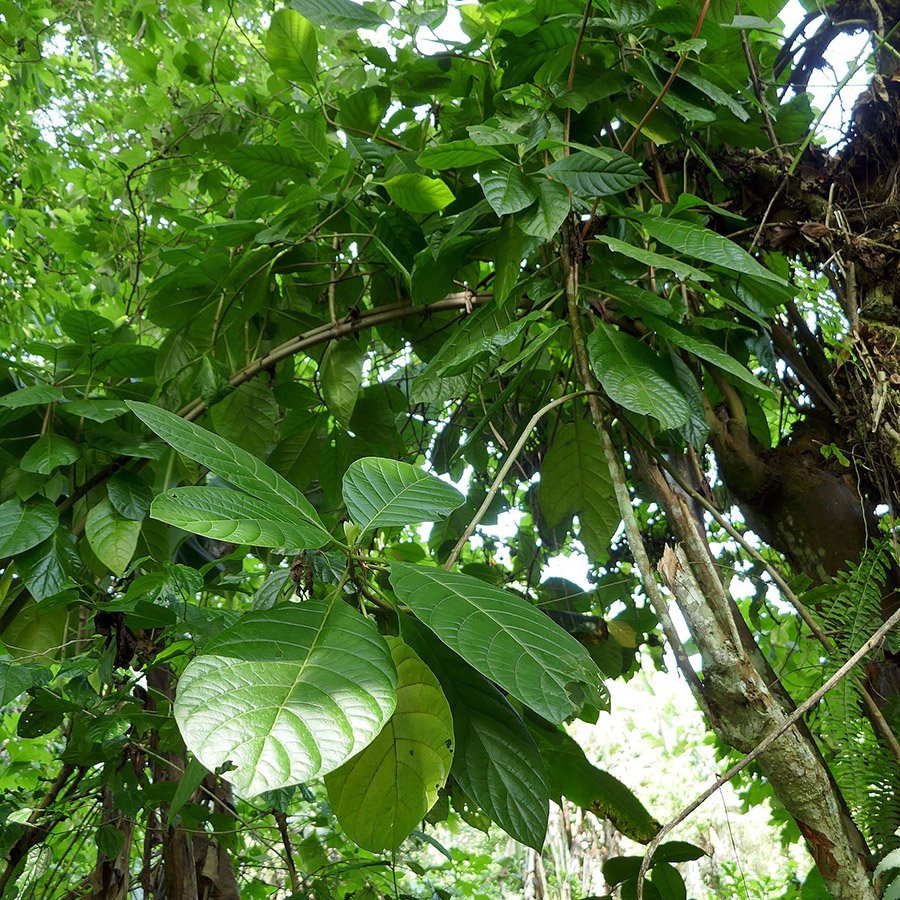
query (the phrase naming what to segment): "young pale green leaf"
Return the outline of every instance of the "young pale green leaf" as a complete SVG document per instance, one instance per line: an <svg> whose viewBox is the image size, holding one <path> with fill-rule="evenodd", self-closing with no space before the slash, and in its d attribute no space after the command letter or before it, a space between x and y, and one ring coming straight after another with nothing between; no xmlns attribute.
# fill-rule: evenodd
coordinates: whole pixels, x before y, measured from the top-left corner
<svg viewBox="0 0 900 900"><path fill-rule="evenodd" d="M0 505L0 558L13 556L35 547L51 535L58 525L59 517L57 507L47 499L41 499L34 503L24 506L16 500L8 500Z"/></svg>
<svg viewBox="0 0 900 900"><path fill-rule="evenodd" d="M483 674L546 718L558 723L580 710L585 702L599 702L601 687L600 674L584 647L541 612L522 598L473 577L440 569L395 562L391 564L391 583L399 599L448 646Z"/></svg>
<svg viewBox="0 0 900 900"><path fill-rule="evenodd" d="M315 85L317 66L317 42L315 30L309 21L293 9L280 9L273 14L266 41L266 57L274 74L289 81L310 85Z"/></svg>
<svg viewBox="0 0 900 900"><path fill-rule="evenodd" d="M740 363L734 358L711 341L679 325L659 319L651 315L645 315L643 319L645 324L655 332L667 338L675 345L681 347L697 357L725 371L752 389L755 394L771 395L771 391Z"/></svg>
<svg viewBox="0 0 900 900"><path fill-rule="evenodd" d="M524 175L518 167L508 162L499 162L479 169L479 178L485 198L498 216L514 213L524 209L537 199L538 193L534 183Z"/></svg>
<svg viewBox="0 0 900 900"><path fill-rule="evenodd" d="M496 150L489 146L482 146L469 139L450 141L427 149L420 153L416 161L418 165L436 171L441 171L476 166L494 159L501 159L502 155Z"/></svg>
<svg viewBox="0 0 900 900"><path fill-rule="evenodd" d="M563 796L582 808L590 811L601 818L608 818L621 833L640 843L648 843L660 829L660 825L628 787L614 777L592 765L574 739L560 729L552 729L530 722L529 726L545 764L549 778L551 795L559 801Z"/></svg>
<svg viewBox="0 0 900 900"><path fill-rule="evenodd" d="M558 427L553 443L543 458L538 494L540 506L549 526L554 527L570 516L577 515L579 519L579 536L591 560L605 559L612 538L620 521L610 474L596 430L587 421L577 420Z"/></svg>
<svg viewBox="0 0 900 900"><path fill-rule="evenodd" d="M696 281L711 281L712 277L707 273L694 267L667 256L644 249L606 235L597 235L595 239L605 244L610 250L640 262L648 266L673 272L682 279L692 279Z"/></svg>
<svg viewBox="0 0 900 900"><path fill-rule="evenodd" d="M525 233L547 241L551 240L555 237L571 207L571 199L568 189L561 183L547 179L537 181L537 200L533 208L530 208L517 217L518 224Z"/></svg>
<svg viewBox="0 0 900 900"><path fill-rule="evenodd" d="M405 173L394 177L384 182L384 186L392 201L400 207L412 213L427 214L439 211L453 202L455 198L452 192L443 181L415 173Z"/></svg>
<svg viewBox="0 0 900 900"><path fill-rule="evenodd" d="M85 523L85 535L92 550L99 560L118 576L123 575L135 552L142 523L122 517L113 507L108 499L103 499L88 512Z"/></svg>
<svg viewBox="0 0 900 900"><path fill-rule="evenodd" d="M362 751L324 779L330 802L340 824L349 837L361 847L374 852L397 849L433 805L450 772L453 753L453 723L450 708L436 677L419 657L401 639L388 637L388 642L397 672L396 708L381 733Z"/></svg>
<svg viewBox="0 0 900 900"><path fill-rule="evenodd" d="M742 248L733 242L711 230L689 222L648 215L642 215L639 220L640 225L654 238L670 247L695 258L720 266L733 272L737 272L785 285L784 279L767 269Z"/></svg>
<svg viewBox="0 0 900 900"><path fill-rule="evenodd" d="M343 476L343 498L351 518L364 532L371 528L409 525L442 519L463 503L465 498L457 489L434 475L406 463L388 459L370 457L354 461Z"/></svg>
<svg viewBox="0 0 900 900"><path fill-rule="evenodd" d="M491 683L441 642L433 640L426 628L407 615L401 618L401 633L437 677L449 702L453 718L456 746L451 774L468 796L514 839L539 850L543 845L548 821L549 787L543 762L530 732L501 692Z"/></svg>
<svg viewBox="0 0 900 900"><path fill-rule="evenodd" d="M233 543L292 550L306 549L319 540L319 530L297 517L295 511L284 502L273 499L263 501L241 491L210 487L185 487L174 489L156 497L150 510L153 518L205 537Z"/></svg>
<svg viewBox="0 0 900 900"><path fill-rule="evenodd" d="M54 434L46 434L41 437L26 451L19 464L24 471L40 474L50 474L58 467L71 464L81 458L81 450L75 443L64 437Z"/></svg>
<svg viewBox="0 0 900 900"><path fill-rule="evenodd" d="M351 0L292 0L291 5L299 12L313 23L338 30L353 31L360 29L375 29L385 24L385 20L369 7Z"/></svg>
<svg viewBox="0 0 900 900"><path fill-rule="evenodd" d="M350 421L360 390L365 354L354 338L347 338L330 343L322 360L320 368L320 375L322 395L329 410L336 420L346 427Z"/></svg>
<svg viewBox="0 0 900 900"><path fill-rule="evenodd" d="M211 772L230 762L235 767L224 775L246 798L327 774L369 744L382 729L395 708L397 677L390 651L372 623L342 601L311 600L301 604L287 604L249 613L211 640L180 677L173 712L187 747Z"/></svg>
<svg viewBox="0 0 900 900"><path fill-rule="evenodd" d="M674 428L686 423L690 417L690 405L681 388L669 361L635 338L605 323L600 323L588 339L588 351L592 367L609 397L627 410L656 418L665 429Z"/></svg>
<svg viewBox="0 0 900 900"><path fill-rule="evenodd" d="M568 186L577 194L584 197L594 197L622 192L641 183L645 178L642 168L628 155L615 150L599 148L595 150L583 150L577 151L545 167L542 171Z"/></svg>
<svg viewBox="0 0 900 900"><path fill-rule="evenodd" d="M307 544L308 550L327 544L331 538L311 504L300 491L256 457L219 436L212 433L171 413L148 404L129 401L129 408L152 430L181 454L207 467L210 471L242 490L264 501L274 500L280 505L287 504L294 512L317 536L315 541Z"/></svg>

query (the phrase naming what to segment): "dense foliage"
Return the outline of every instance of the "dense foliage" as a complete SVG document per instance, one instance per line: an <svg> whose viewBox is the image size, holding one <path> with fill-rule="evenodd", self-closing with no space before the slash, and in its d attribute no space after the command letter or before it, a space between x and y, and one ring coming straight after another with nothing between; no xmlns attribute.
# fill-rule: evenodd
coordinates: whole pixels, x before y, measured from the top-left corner
<svg viewBox="0 0 900 900"><path fill-rule="evenodd" d="M691 685L724 754L750 751L777 726L787 732L744 776L748 804L775 792L789 834L804 836L817 868L801 896L874 897L871 874L899 825L896 676L885 644L804 723L787 718L896 609L890 519L900 447L894 300L897 83L892 80L897 13L890 5L837 3L785 43L778 1L498 0L456 7L460 29L441 31L447 0L294 0L288 8L248 2L0 2L0 262L0 897L452 896L421 862L442 821L493 822L517 842L541 851L550 801L564 798L646 845L661 826L628 787L591 762L564 726L577 718L610 723L608 682L674 662ZM848 138L833 156L820 147L806 85L836 33L869 29L873 85L857 106ZM667 840L639 886L639 856L608 859L603 875L620 896L686 897L677 866L703 850ZM576 553L588 558L593 589L544 575L551 558ZM732 573L745 579L737 601L729 594ZM677 605L691 637L672 622Z"/></svg>

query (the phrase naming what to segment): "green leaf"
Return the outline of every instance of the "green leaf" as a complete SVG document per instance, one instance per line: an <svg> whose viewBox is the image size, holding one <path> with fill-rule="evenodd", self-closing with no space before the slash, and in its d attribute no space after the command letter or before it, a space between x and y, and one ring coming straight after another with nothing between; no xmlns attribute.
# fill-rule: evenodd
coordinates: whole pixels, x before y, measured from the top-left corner
<svg viewBox="0 0 900 900"><path fill-rule="evenodd" d="M100 423L111 421L129 411L124 401L110 398L100 397L96 398L88 398L67 402L60 407L61 412Z"/></svg>
<svg viewBox="0 0 900 900"><path fill-rule="evenodd" d="M392 562L390 577L395 593L440 639L479 671L546 718L559 723L578 711L586 702L598 702L601 695L600 674L584 647L531 604L517 596L472 577L439 569Z"/></svg>
<svg viewBox="0 0 900 900"><path fill-rule="evenodd" d="M266 57L274 74L287 80L310 85L315 85L317 66L317 43L315 31L311 23L296 11L289 9L281 9L273 14L266 41Z"/></svg>
<svg viewBox="0 0 900 900"><path fill-rule="evenodd" d="M403 209L413 213L426 214L439 211L454 201L454 195L443 181L415 173L406 173L394 177L383 183L392 201Z"/></svg>
<svg viewBox="0 0 900 900"><path fill-rule="evenodd" d="M274 500L280 504L286 503L317 535L316 541L308 544L309 550L330 542L331 538L311 504L300 491L253 455L220 437L167 411L159 409L149 404L128 401L129 408L152 430L181 454L205 466L214 474L263 501Z"/></svg>
<svg viewBox="0 0 900 900"><path fill-rule="evenodd" d="M258 457L263 457L272 443L277 430L278 405L265 376L260 376L238 387L210 408L210 417L217 433Z"/></svg>
<svg viewBox="0 0 900 900"><path fill-rule="evenodd" d="M545 167L542 171L568 186L576 193L585 197L594 197L622 192L641 183L645 178L642 168L628 155L613 149L599 149L577 151Z"/></svg>
<svg viewBox="0 0 900 900"><path fill-rule="evenodd" d="M544 762L549 778L551 795L558 800L563 797L602 818L608 818L621 833L640 843L646 844L657 834L661 826L650 814L638 799L622 782L591 764L575 740L561 729L553 729L528 723Z"/></svg>
<svg viewBox="0 0 900 900"><path fill-rule="evenodd" d="M365 354L353 337L330 342L320 365L320 374L322 395L329 410L336 420L345 427L349 424L360 390Z"/></svg>
<svg viewBox="0 0 900 900"><path fill-rule="evenodd" d="M75 443L63 437L53 434L46 434L41 437L26 451L19 464L24 471L40 474L50 474L58 467L71 464L81 458L81 451Z"/></svg>
<svg viewBox="0 0 900 900"><path fill-rule="evenodd" d="M521 171L517 166L507 162L500 162L479 169L479 178L485 198L498 216L514 213L524 209L537 199L538 193L537 188Z"/></svg>
<svg viewBox="0 0 900 900"><path fill-rule="evenodd" d="M690 417L690 405L679 385L674 371L669 361L635 338L605 323L600 323L588 339L588 351L592 367L609 397L629 411L655 417L665 429L674 428L686 423Z"/></svg>
<svg viewBox="0 0 900 900"><path fill-rule="evenodd" d="M117 576L123 575L135 552L141 528L141 523L121 516L107 499L103 499L88 512L85 524L85 534L90 546L97 558Z"/></svg>
<svg viewBox="0 0 900 900"><path fill-rule="evenodd" d="M501 692L490 682L443 644L432 639L428 631L409 616L402 616L401 632L440 681L452 711L456 746L451 773L466 794L514 839L539 850L543 845L548 821L549 787L543 762L530 732Z"/></svg>
<svg viewBox="0 0 900 900"><path fill-rule="evenodd" d="M580 527L579 536L590 559L594 561L605 558L612 538L620 522L612 481L597 432L589 422L579 420L559 426L553 441L542 462L538 496L542 511L549 527L555 527L572 515L578 515Z"/></svg>
<svg viewBox="0 0 900 900"><path fill-rule="evenodd" d="M662 896L668 900L687 900L687 894L685 884L681 876L676 869L667 863L655 859L650 878L651 883L656 886Z"/></svg>
<svg viewBox="0 0 900 900"><path fill-rule="evenodd" d="M771 395L771 391L732 356L710 341L683 327L646 314L643 318L645 324L654 331L695 356L725 371L752 389L755 394Z"/></svg>
<svg viewBox="0 0 900 900"><path fill-rule="evenodd" d="M324 778L330 802L340 824L349 837L362 848L374 852L397 849L434 804L450 770L453 752L453 723L450 708L435 676L420 658L399 638L387 638L397 673L396 709L380 734L362 751Z"/></svg>
<svg viewBox="0 0 900 900"><path fill-rule="evenodd" d="M11 408L22 408L49 404L64 399L65 395L62 388L49 385L35 385L17 390L0 397L0 407Z"/></svg>
<svg viewBox="0 0 900 900"><path fill-rule="evenodd" d="M343 477L343 498L351 518L364 532L371 528L409 525L427 521L432 522L445 517L464 502L465 498L457 489L434 475L406 463L388 459L370 457L353 461Z"/></svg>
<svg viewBox="0 0 900 900"><path fill-rule="evenodd" d="M522 261L525 254L525 238L523 232L518 228L512 216L504 218L494 246L494 263L495 273L493 284L495 302L502 304L514 289L522 272Z"/></svg>
<svg viewBox="0 0 900 900"><path fill-rule="evenodd" d="M451 141L426 149L416 159L417 165L437 171L475 166L488 161L503 158L499 152L488 146L480 146L470 139Z"/></svg>
<svg viewBox="0 0 900 900"><path fill-rule="evenodd" d="M17 556L16 561L17 570L34 600L38 602L61 592L74 585L71 575L81 564L74 535L68 529L56 529L46 541Z"/></svg>
<svg viewBox="0 0 900 900"><path fill-rule="evenodd" d="M646 250L607 235L597 235L595 239L603 243L613 251L652 267L671 271L681 278L699 281L711 281L712 277L707 273L687 264L661 254Z"/></svg>
<svg viewBox="0 0 900 900"><path fill-rule="evenodd" d="M735 243L709 229L687 222L647 215L641 215L638 223L655 239L694 258L718 265L733 272L739 272L762 279L785 285L784 279L764 267L749 254Z"/></svg>
<svg viewBox="0 0 900 900"><path fill-rule="evenodd" d="M263 547L296 550L311 547L319 538L319 529L297 518L294 509L282 501L271 499L263 501L241 491L212 487L185 487L173 489L155 498L151 510L152 517L185 530L217 540Z"/></svg>
<svg viewBox="0 0 900 900"><path fill-rule="evenodd" d="M525 233L539 238L545 241L550 241L555 237L571 208L571 199L568 191L564 184L546 179L537 181L538 197L534 209L528 210L516 218L519 226Z"/></svg>
<svg viewBox="0 0 900 900"><path fill-rule="evenodd" d="M152 498L152 493L149 485L137 475L126 470L115 473L107 482L107 491L110 502L117 512L125 518L141 521L149 514Z"/></svg>
<svg viewBox="0 0 900 900"><path fill-rule="evenodd" d="M173 710L187 748L212 772L229 761L236 767L224 775L245 797L310 780L332 771L371 742L387 722L395 707L397 676L388 647L371 622L340 600L311 600L301 604L284 604L268 610L251 612L211 640L180 677Z"/></svg>
<svg viewBox="0 0 900 900"><path fill-rule="evenodd" d="M12 659L0 657L0 707L5 707L32 687L46 684L52 678L51 673L46 666Z"/></svg>
<svg viewBox="0 0 900 900"><path fill-rule="evenodd" d="M35 547L51 535L58 525L59 515L56 506L48 500L41 499L34 503L24 506L16 500L8 500L0 505L0 558L14 556Z"/></svg>
<svg viewBox="0 0 900 900"><path fill-rule="evenodd" d="M313 23L338 30L353 31L360 29L375 29L384 24L385 20L367 6L347 0L291 0L291 5L299 12Z"/></svg>
<svg viewBox="0 0 900 900"><path fill-rule="evenodd" d="M252 181L274 181L283 180L306 181L309 176L309 166L294 153L286 148L274 145L255 144L237 148L229 159L229 164L234 171Z"/></svg>

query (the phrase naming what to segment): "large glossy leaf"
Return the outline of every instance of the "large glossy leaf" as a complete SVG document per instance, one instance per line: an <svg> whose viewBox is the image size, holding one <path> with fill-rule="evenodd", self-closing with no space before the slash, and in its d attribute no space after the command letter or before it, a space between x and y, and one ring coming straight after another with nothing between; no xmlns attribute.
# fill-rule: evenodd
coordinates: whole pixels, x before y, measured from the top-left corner
<svg viewBox="0 0 900 900"><path fill-rule="evenodd" d="M152 493L149 485L143 479L127 470L123 470L111 477L107 483L107 490L110 501L115 509L124 517L138 521L143 520L149 512L152 499Z"/></svg>
<svg viewBox="0 0 900 900"><path fill-rule="evenodd" d="M144 423L180 453L207 467L210 471L239 488L264 501L274 499L293 508L295 512L318 536L315 542L307 545L309 549L321 546L331 539L306 497L296 488L253 455L220 437L171 413L145 403L129 402L129 407Z"/></svg>
<svg viewBox="0 0 900 900"><path fill-rule="evenodd" d="M391 583L398 598L448 646L483 674L546 718L559 723L581 709L584 703L601 703L601 681L599 672L585 649L548 617L522 598L473 577L439 569L396 562L391 565Z"/></svg>
<svg viewBox="0 0 900 900"><path fill-rule="evenodd" d="M387 638L397 673L396 709L381 733L362 751L324 779L333 810L345 832L360 846L371 851L396 850L434 804L449 774L453 753L453 724L450 708L436 677L410 647L398 638Z"/></svg>
<svg viewBox="0 0 900 900"><path fill-rule="evenodd" d="M438 678L452 710L456 746L451 773L467 795L513 838L538 850L542 847L546 832L549 808L549 788L543 762L530 732L511 705L496 687L441 642L433 640L429 631L409 616L400 618L402 634Z"/></svg>
<svg viewBox="0 0 900 900"><path fill-rule="evenodd" d="M627 786L617 779L591 764L575 740L561 729L552 729L530 722L529 726L544 761L549 778L551 795L559 801L561 796L602 818L608 818L618 830L633 840L647 844L660 829L660 825Z"/></svg>
<svg viewBox="0 0 900 900"><path fill-rule="evenodd" d="M315 84L317 64L317 43L315 31L311 23L296 11L289 9L282 9L275 12L272 17L266 40L266 56L273 72L280 77L303 84Z"/></svg>
<svg viewBox="0 0 900 900"><path fill-rule="evenodd" d="M18 572L35 601L41 601L75 585L72 575L81 564L75 536L68 529L56 529L44 542L17 556L16 563Z"/></svg>
<svg viewBox="0 0 900 900"><path fill-rule="evenodd" d="M591 151L581 149L544 168L544 172L568 186L576 193L587 197L621 192L637 185L645 179L642 168L628 155L615 150L599 148Z"/></svg>
<svg viewBox="0 0 900 900"><path fill-rule="evenodd" d="M24 506L16 500L8 500L0 505L0 558L12 556L32 548L50 536L57 526L59 519L57 508L49 500L41 499L34 503Z"/></svg>
<svg viewBox="0 0 900 900"><path fill-rule="evenodd" d="M670 362L632 336L601 322L588 339L588 350L592 367L609 397L629 411L655 417L664 428L673 428L685 424L690 418L690 405L680 387Z"/></svg>
<svg viewBox="0 0 900 900"><path fill-rule="evenodd" d="M105 497L89 511L85 523L85 535L92 550L99 560L119 577L124 573L135 552L142 523L121 516Z"/></svg>
<svg viewBox="0 0 900 900"><path fill-rule="evenodd" d="M604 559L611 540L620 522L611 477L596 430L587 421L577 420L559 427L553 441L542 462L538 496L542 511L549 526L553 528L572 515L579 516L579 536L591 560Z"/></svg>
<svg viewBox="0 0 900 900"><path fill-rule="evenodd" d="M365 531L371 528L409 525L443 518L463 503L465 498L456 488L435 476L409 464L393 460L370 457L352 462L343 479L343 498L352 520Z"/></svg>
<svg viewBox="0 0 900 900"><path fill-rule="evenodd" d="M152 517L185 530L217 540L274 548L297 550L313 546L319 540L319 530L296 516L295 511L285 503L272 499L264 501L240 491L211 487L185 487L174 489L155 498L151 508Z"/></svg>
<svg viewBox="0 0 900 900"><path fill-rule="evenodd" d="M500 162L479 169L481 187L488 202L498 216L514 213L524 209L537 199L537 190L534 185L521 171L517 166L507 162Z"/></svg>
<svg viewBox="0 0 900 900"><path fill-rule="evenodd" d="M426 214L439 211L454 201L454 195L443 181L415 173L406 173L394 177L385 182L384 186L393 202L402 208L413 213Z"/></svg>
<svg viewBox="0 0 900 900"><path fill-rule="evenodd" d="M292 0L291 5L305 17L316 24L336 29L351 31L363 28L374 29L384 24L385 20L370 8L360 3L356 3L351 0Z"/></svg>
<svg viewBox="0 0 900 900"><path fill-rule="evenodd" d="M24 471L40 474L50 474L58 467L71 464L79 459L81 455L81 450L75 443L64 437L53 434L46 434L41 437L26 451L19 464Z"/></svg>
<svg viewBox="0 0 900 900"><path fill-rule="evenodd" d="M245 797L301 782L329 773L372 741L392 714L396 699L396 673L388 647L372 623L340 600L312 600L302 604L286 604L244 615L237 623L216 636L188 666L179 680L174 712L186 745L210 771L230 762L235 768L225 775Z"/></svg>
<svg viewBox="0 0 900 900"><path fill-rule="evenodd" d="M639 220L642 227L655 239L694 258L718 265L731 271L742 273L781 284L786 284L782 278L764 267L741 247L726 238L707 228L684 221L644 215Z"/></svg>

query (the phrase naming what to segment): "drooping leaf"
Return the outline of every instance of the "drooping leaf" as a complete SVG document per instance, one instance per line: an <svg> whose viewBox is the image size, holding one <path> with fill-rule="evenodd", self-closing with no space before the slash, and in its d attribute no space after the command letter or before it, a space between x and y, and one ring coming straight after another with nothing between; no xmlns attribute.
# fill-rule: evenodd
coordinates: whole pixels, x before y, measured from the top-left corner
<svg viewBox="0 0 900 900"><path fill-rule="evenodd" d="M353 338L330 342L320 366L320 375L322 395L329 410L338 422L345 426L349 424L358 397L362 379L362 370L366 355Z"/></svg>
<svg viewBox="0 0 900 900"><path fill-rule="evenodd" d="M668 270L673 272L682 279L692 279L696 281L711 281L713 277L701 270L675 259L634 245L606 235L597 235L595 239L603 243L613 251L658 269Z"/></svg>
<svg viewBox="0 0 900 900"><path fill-rule="evenodd" d="M436 677L419 657L401 639L388 637L388 642L397 673L396 708L382 731L366 748L324 778L333 810L345 832L361 847L374 852L397 848L418 824L434 803L449 774L453 755L453 723L450 708Z"/></svg>
<svg viewBox="0 0 900 900"><path fill-rule="evenodd" d="M533 183L525 176L517 166L507 162L499 162L480 168L479 173L481 186L487 201L498 216L514 213L526 208L537 199L537 190Z"/></svg>
<svg viewBox="0 0 900 900"><path fill-rule="evenodd" d="M141 529L141 523L121 516L105 497L89 511L85 523L85 535L92 550L99 560L118 576L123 575L135 552Z"/></svg>
<svg viewBox="0 0 900 900"><path fill-rule="evenodd" d="M517 217L518 224L525 233L539 238L545 241L550 241L555 237L571 207L571 200L569 192L564 184L546 179L537 180L537 200L533 209L526 210Z"/></svg>
<svg viewBox="0 0 900 900"><path fill-rule="evenodd" d="M16 500L8 500L0 505L0 558L12 556L32 548L50 536L57 527L59 516L56 506L46 499L41 499L36 502L24 506Z"/></svg>
<svg viewBox="0 0 900 900"><path fill-rule="evenodd" d="M250 612L210 641L180 677L173 712L188 749L212 772L229 761L236 767L224 776L246 797L309 780L332 771L371 742L392 714L396 700L397 675L388 647L371 622L340 600L311 600L301 604L283 604L270 609Z"/></svg>
<svg viewBox="0 0 900 900"><path fill-rule="evenodd" d="M610 474L596 430L586 421L579 419L559 427L553 441L542 462L538 495L541 508L548 525L553 528L572 515L578 515L580 525L579 536L591 560L604 559L620 520Z"/></svg>
<svg viewBox="0 0 900 900"><path fill-rule="evenodd" d="M394 177L384 182L384 186L393 202L403 209L413 213L426 214L439 211L454 201L454 195L443 181L415 173L406 173Z"/></svg>
<svg viewBox="0 0 900 900"><path fill-rule="evenodd" d="M273 14L266 41L266 56L270 67L276 75L287 80L305 84L314 85L316 80L317 62L317 43L315 30L309 21L293 9L280 9Z"/></svg>
<svg viewBox="0 0 900 900"><path fill-rule="evenodd" d="M428 567L395 562L391 566L391 583L399 599L448 646L479 671L546 718L558 723L578 711L585 702L601 704L601 681L599 672L585 649L544 614L520 597L470 576Z"/></svg>
<svg viewBox="0 0 900 900"><path fill-rule="evenodd" d="M23 470L39 474L50 474L58 467L71 464L81 458L81 450L75 443L64 437L54 434L46 434L41 437L26 451L19 464Z"/></svg>
<svg viewBox="0 0 900 900"><path fill-rule="evenodd" d="M531 734L508 701L498 689L445 645L432 639L429 631L407 615L401 618L401 633L438 678L452 710L456 746L451 773L467 795L513 838L538 850L543 846L548 821L549 789L544 765Z"/></svg>
<svg viewBox="0 0 900 900"><path fill-rule="evenodd" d="M210 471L239 488L264 501L274 499L293 508L297 516L305 521L318 535L316 542L308 545L311 550L330 541L330 536L322 524L314 508L300 491L253 455L220 437L171 413L147 404L129 401L129 408L152 430L181 454L207 467Z"/></svg>
<svg viewBox="0 0 900 900"><path fill-rule="evenodd" d="M343 498L351 518L364 532L371 528L409 525L443 518L463 503L465 498L457 489L434 475L406 463L388 459L370 457L353 461L343 478Z"/></svg>
<svg viewBox="0 0 900 900"><path fill-rule="evenodd" d="M213 487L184 487L173 489L155 498L151 508L152 517L185 530L217 540L265 547L297 550L312 547L320 538L319 529L298 518L294 509L282 501L271 499L264 501L243 492Z"/></svg>
<svg viewBox="0 0 900 900"><path fill-rule="evenodd" d="M664 428L675 428L687 422L691 412L689 402L681 390L670 362L632 336L601 322L588 339L588 351L592 367L607 394L617 403L630 411L655 417Z"/></svg>

